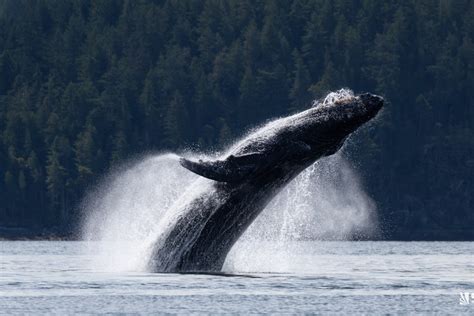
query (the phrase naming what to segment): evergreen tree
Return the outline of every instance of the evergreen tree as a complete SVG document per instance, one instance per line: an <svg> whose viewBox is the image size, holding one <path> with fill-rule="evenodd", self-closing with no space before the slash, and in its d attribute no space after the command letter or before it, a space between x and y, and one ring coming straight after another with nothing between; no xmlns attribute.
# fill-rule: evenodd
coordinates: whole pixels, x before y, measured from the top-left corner
<svg viewBox="0 0 474 316"><path fill-rule="evenodd" d="M5 0L0 5L0 201L0 226L74 227L74 209L86 189L113 165L130 156L149 150L174 149L197 143L203 150L224 146L253 126L273 117L304 109L312 99L344 86L359 92L370 91L382 94L389 101L375 128L363 129L348 145L356 144L364 150L348 150L364 176L367 188L378 204L382 221L390 223L389 237L435 238L456 232L456 238L472 238L474 199L473 169L474 97L470 90L474 85L474 1L372 1L346 0L236 1L140 1L118 0L90 1L27 1ZM428 235L416 235L414 227Z"/></svg>

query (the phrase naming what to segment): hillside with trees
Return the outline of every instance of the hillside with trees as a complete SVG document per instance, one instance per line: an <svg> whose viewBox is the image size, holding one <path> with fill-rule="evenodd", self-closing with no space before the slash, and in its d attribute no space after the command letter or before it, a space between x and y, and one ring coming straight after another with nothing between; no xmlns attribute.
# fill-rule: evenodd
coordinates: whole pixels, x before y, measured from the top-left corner
<svg viewBox="0 0 474 316"><path fill-rule="evenodd" d="M474 239L474 1L422 0L389 1L333 0L252 1L248 0L165 1L91 0L4 0L0 5L0 226L68 232L74 231L78 210L77 206L85 190L113 166L134 155L194 146L201 150L219 149L250 127L271 118L306 108L311 100L342 87L349 87L356 92L369 91L383 95L389 103L377 123L359 133L347 150L365 182L366 189L377 203L386 239Z"/></svg>

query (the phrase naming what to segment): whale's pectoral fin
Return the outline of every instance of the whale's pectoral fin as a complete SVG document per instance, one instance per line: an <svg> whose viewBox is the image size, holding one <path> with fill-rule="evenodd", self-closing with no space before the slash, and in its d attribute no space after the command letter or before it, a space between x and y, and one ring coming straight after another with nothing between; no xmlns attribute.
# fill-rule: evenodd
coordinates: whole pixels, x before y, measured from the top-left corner
<svg viewBox="0 0 474 316"><path fill-rule="evenodd" d="M221 175L226 172L222 171L223 166L217 162L199 160L198 162L192 161L184 158L180 158L179 163L185 168L201 176L217 181L221 181Z"/></svg>
<svg viewBox="0 0 474 316"><path fill-rule="evenodd" d="M255 169L256 165L251 163L252 157L246 155L245 157L240 157L230 156L227 160L204 161L200 160L196 162L184 158L180 158L180 164L185 168L197 174L206 178L221 182L238 182L242 180Z"/></svg>
<svg viewBox="0 0 474 316"><path fill-rule="evenodd" d="M237 156L231 155L225 160L228 161L228 162L238 168L255 168L259 159L261 159L262 155L261 153L256 152L254 153L250 153Z"/></svg>

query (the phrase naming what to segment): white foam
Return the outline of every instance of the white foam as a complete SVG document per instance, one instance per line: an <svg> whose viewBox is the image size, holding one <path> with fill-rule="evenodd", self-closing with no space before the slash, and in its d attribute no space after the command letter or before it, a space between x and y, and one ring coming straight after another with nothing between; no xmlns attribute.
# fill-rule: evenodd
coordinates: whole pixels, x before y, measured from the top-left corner
<svg viewBox="0 0 474 316"><path fill-rule="evenodd" d="M353 91L349 89L345 88L344 88L337 90L338 91L328 93L324 98L325 99L318 99L313 101L312 105L313 107L322 106L328 106L336 104L343 102L350 101L356 97Z"/></svg>

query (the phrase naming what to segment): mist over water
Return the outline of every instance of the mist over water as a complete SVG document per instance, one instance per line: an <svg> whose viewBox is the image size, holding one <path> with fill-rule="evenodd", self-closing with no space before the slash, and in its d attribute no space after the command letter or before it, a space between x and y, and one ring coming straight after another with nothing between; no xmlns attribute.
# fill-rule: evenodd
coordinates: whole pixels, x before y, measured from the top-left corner
<svg viewBox="0 0 474 316"><path fill-rule="evenodd" d="M245 271L264 272L278 271L282 272L291 270L291 254L298 251L290 241L311 239L326 240L344 240L377 232L377 223L374 204L365 193L355 171L341 153L320 160L304 171L275 197L232 249L227 258L223 270L231 272ZM99 186L88 195L83 204L84 212L86 216L83 227L83 239L92 241L89 246L95 248L94 269L109 271L145 271L152 246L163 235L179 214L181 205L206 190L212 181L195 175L179 165L177 156L173 154L161 154L146 157L109 175Z"/></svg>
<svg viewBox="0 0 474 316"><path fill-rule="evenodd" d="M356 172L342 154L338 154L321 159L305 170L297 177L279 194L272 201L253 223L228 255L224 269L226 271L267 272L292 272L292 259L297 254L301 255L302 249L298 249L299 244L291 241L300 240L350 240L369 237L378 233L378 224L375 204L364 191L358 176Z"/></svg>
<svg viewBox="0 0 474 316"><path fill-rule="evenodd" d="M83 204L84 212L86 216L83 229L83 239L93 241L100 241L97 251L98 256L94 263L98 269L117 271L139 271L145 269L149 248L159 235L160 225L172 210L172 206L198 176L191 173L178 165L178 156L171 154L163 154L146 157L130 166L125 166L120 170L116 171L101 183L97 189L89 193ZM98 247L95 242L90 247Z"/></svg>

